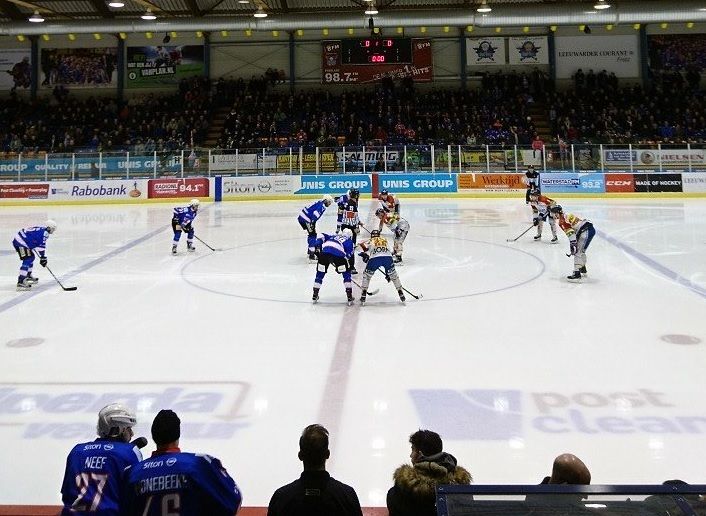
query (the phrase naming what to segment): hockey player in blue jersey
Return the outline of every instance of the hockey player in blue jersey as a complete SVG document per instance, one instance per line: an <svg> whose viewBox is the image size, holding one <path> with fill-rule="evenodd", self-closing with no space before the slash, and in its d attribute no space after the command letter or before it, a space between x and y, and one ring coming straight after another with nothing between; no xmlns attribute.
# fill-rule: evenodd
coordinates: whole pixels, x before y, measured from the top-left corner
<svg viewBox="0 0 706 516"><path fill-rule="evenodd" d="M316 232L316 223L321 217L325 211L333 202L333 198L327 194L320 200L302 209L298 217L298 221L300 225L308 234L308 256L310 260L316 260L315 251L315 242L317 237Z"/></svg>
<svg viewBox="0 0 706 516"><path fill-rule="evenodd" d="M367 242L362 242L360 246L362 250L359 254L366 264L361 287L362 291L360 301L362 306L366 301L367 291L370 281L375 273L380 269L384 270L385 277L388 281L392 281L398 293L401 302L404 303L406 299L404 293L401 282L393 262L392 252L386 238L381 236L380 230L372 230L371 237Z"/></svg>
<svg viewBox="0 0 706 516"><path fill-rule="evenodd" d="M97 427L98 439L76 445L67 457L65 473L61 490L63 505L62 516L85 514L100 516L117 516L119 512L120 499L122 491L122 475L125 468L142 460L142 455L138 448L129 442L133 435L132 427L136 424L136 416L129 408L115 402L103 408L99 413Z"/></svg>
<svg viewBox="0 0 706 516"><path fill-rule="evenodd" d="M192 199L187 207L175 207L173 211L172 226L174 233L172 249L172 254L177 254L177 246L181 236L182 231L187 233L187 250L191 252L195 251L195 247L193 244L194 233L193 222L197 215L200 203L198 199Z"/></svg>
<svg viewBox="0 0 706 516"><path fill-rule="evenodd" d="M325 275L328 269L329 265L333 265L337 273L342 274L345 289L349 306L353 303L351 276L351 265L354 251L353 236L351 229L347 228L342 230L340 234L334 235L323 234L315 241L319 250L318 257L317 270L313 290L312 300L315 304L319 298L319 292Z"/></svg>
<svg viewBox="0 0 706 516"><path fill-rule="evenodd" d="M204 454L183 452L179 449L180 421L176 413L170 410L161 410L154 419L151 430L157 449L150 458L128 468L125 472L125 488L121 506L121 515L126 516L162 516L166 515L195 516L234 516L238 511L242 501L242 496L238 487L217 458Z"/></svg>
<svg viewBox="0 0 706 516"><path fill-rule="evenodd" d="M41 226L25 228L19 231L13 240L12 244L22 261L16 287L18 291L23 291L30 290L32 285L39 281L32 274L35 252L40 256L40 264L45 268L48 262L46 254L46 244L48 236L56 230L57 224L52 220L48 220Z"/></svg>

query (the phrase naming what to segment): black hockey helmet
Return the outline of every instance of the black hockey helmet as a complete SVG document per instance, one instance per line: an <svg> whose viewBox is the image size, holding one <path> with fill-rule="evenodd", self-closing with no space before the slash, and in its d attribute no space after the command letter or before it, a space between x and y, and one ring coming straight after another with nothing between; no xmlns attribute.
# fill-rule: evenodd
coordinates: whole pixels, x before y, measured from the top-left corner
<svg viewBox="0 0 706 516"><path fill-rule="evenodd" d="M379 230L372 230L370 233L371 238L380 237L381 233Z"/></svg>
<svg viewBox="0 0 706 516"><path fill-rule="evenodd" d="M379 192L379 196L377 197L385 196L389 195L389 193L387 189L384 189Z"/></svg>
<svg viewBox="0 0 706 516"><path fill-rule="evenodd" d="M529 192L529 196L531 197L534 196L538 196L540 195L540 191L536 188L532 188Z"/></svg>
<svg viewBox="0 0 706 516"><path fill-rule="evenodd" d="M550 208L550 212L559 214L563 212L563 210L561 206L557 204L551 207Z"/></svg>
<svg viewBox="0 0 706 516"><path fill-rule="evenodd" d="M356 188L351 188L349 191L349 197L356 199L358 199L360 194L359 190Z"/></svg>

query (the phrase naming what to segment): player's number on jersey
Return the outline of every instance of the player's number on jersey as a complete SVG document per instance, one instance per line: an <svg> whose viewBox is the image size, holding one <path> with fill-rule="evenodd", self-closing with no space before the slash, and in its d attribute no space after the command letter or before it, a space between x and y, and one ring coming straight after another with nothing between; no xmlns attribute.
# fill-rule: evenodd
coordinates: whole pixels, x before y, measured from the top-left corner
<svg viewBox="0 0 706 516"><path fill-rule="evenodd" d="M155 497L160 499L161 499L161 506L160 516L180 516L180 493L170 493ZM152 503L155 495L150 495L147 500L142 516L149 516Z"/></svg>
<svg viewBox="0 0 706 516"><path fill-rule="evenodd" d="M100 504L102 497L104 488L108 479L108 474L84 473L76 474L75 480L76 484L80 491L78 496L72 505L72 509L79 511L96 511Z"/></svg>

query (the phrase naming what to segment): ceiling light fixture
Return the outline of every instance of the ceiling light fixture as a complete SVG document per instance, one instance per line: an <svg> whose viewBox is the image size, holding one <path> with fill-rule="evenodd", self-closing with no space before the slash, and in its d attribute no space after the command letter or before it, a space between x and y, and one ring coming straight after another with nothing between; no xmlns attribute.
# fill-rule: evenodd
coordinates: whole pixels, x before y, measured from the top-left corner
<svg viewBox="0 0 706 516"><path fill-rule="evenodd" d="M598 10L602 10L610 8L612 6L605 0L598 0L594 6L594 9Z"/></svg>
<svg viewBox="0 0 706 516"><path fill-rule="evenodd" d="M366 8L364 14L369 16L373 15L377 15L378 13L379 12L374 4L370 4L370 6Z"/></svg>
<svg viewBox="0 0 706 516"><path fill-rule="evenodd" d="M264 18L268 16L268 14L264 11L262 7L258 7L257 11L255 12L253 16L256 18Z"/></svg>
<svg viewBox="0 0 706 516"><path fill-rule="evenodd" d="M112 0L108 2L108 6L110 7L117 8L121 8L125 6L124 2L119 0Z"/></svg>
<svg viewBox="0 0 706 516"><path fill-rule="evenodd" d="M38 11L35 10L33 14L28 18L28 21L34 23L41 23L45 21L45 19L40 15Z"/></svg>
<svg viewBox="0 0 706 516"><path fill-rule="evenodd" d="M487 4L487 0L482 0L481 5L477 8L477 12L482 13L488 13L492 11L492 8Z"/></svg>
<svg viewBox="0 0 706 516"><path fill-rule="evenodd" d="M147 20L149 21L154 20L157 18L156 15L153 14L150 8L148 8L145 13L141 15L141 17L143 20Z"/></svg>
<svg viewBox="0 0 706 516"><path fill-rule="evenodd" d="M249 4L249 0L238 0L238 3L241 4Z"/></svg>

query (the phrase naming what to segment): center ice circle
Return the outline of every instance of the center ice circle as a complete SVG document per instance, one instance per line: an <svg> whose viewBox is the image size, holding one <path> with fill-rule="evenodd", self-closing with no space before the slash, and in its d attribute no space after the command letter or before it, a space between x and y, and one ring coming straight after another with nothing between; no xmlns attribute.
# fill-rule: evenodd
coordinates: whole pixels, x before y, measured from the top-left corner
<svg viewBox="0 0 706 516"><path fill-rule="evenodd" d="M421 302L446 301L504 291L530 283L544 273L545 265L541 259L521 249L498 243L451 237L417 235L412 242L406 243L405 265L398 268L404 286L416 293L424 293ZM311 291L317 267L306 259L304 242L302 238L290 238L252 242L217 252L202 251L202 255L185 264L181 270L182 279L194 287L216 294L248 300L310 304ZM323 281L320 304L340 304L343 293L342 278L330 268ZM386 283L379 273L371 281L371 289L376 288L395 296L394 289ZM358 259L359 274L353 276L354 281L361 283L364 264ZM359 290L354 286L354 296Z"/></svg>

